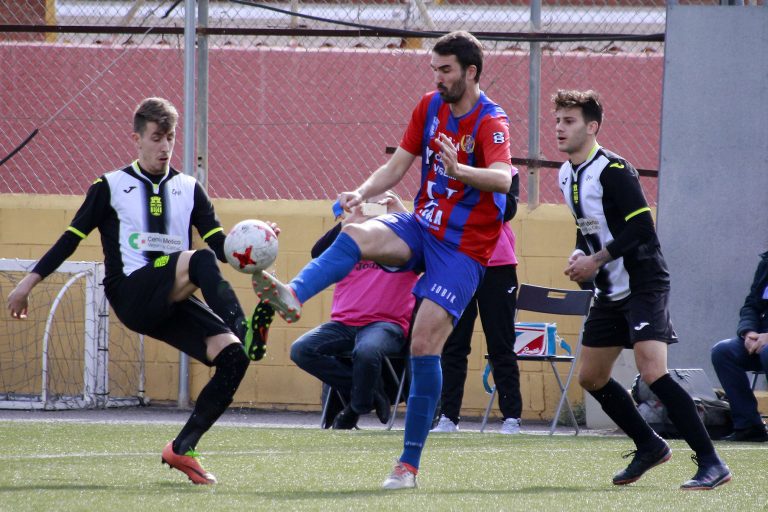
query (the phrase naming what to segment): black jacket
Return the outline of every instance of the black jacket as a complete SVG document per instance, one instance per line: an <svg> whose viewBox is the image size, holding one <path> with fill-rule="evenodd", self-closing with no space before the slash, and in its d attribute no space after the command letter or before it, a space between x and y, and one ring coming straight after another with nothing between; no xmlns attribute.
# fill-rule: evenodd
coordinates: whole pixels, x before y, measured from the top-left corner
<svg viewBox="0 0 768 512"><path fill-rule="evenodd" d="M768 300L763 298L763 293L768 285L768 251L761 255L761 260L757 268L750 291L740 311L740 319L737 330L737 334L741 337L746 333L750 331L754 331L759 333L768 332Z"/></svg>

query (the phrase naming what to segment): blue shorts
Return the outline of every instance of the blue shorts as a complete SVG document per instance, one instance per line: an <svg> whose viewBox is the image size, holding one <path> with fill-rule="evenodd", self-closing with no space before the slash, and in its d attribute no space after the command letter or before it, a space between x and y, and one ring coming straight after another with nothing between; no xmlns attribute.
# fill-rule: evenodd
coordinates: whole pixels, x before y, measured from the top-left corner
<svg viewBox="0 0 768 512"><path fill-rule="evenodd" d="M437 239L426 230L411 213L393 213L373 219L384 224L409 246L412 256L405 265L395 267L381 265L387 271L410 271L423 272L413 291L414 296L423 299L428 299L445 309L453 318L454 326L471 300L485 272L485 267L470 257L460 252L456 246Z"/></svg>

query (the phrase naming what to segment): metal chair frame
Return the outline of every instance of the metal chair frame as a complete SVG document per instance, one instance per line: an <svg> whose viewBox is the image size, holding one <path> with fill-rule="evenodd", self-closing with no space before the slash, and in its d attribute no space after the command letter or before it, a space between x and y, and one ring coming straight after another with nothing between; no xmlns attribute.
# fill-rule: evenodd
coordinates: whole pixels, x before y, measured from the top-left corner
<svg viewBox="0 0 768 512"><path fill-rule="evenodd" d="M397 385L397 391L394 403L391 407L390 412L390 418L386 426L385 430L391 430L394 424L397 412L403 393L405 383L408 376L408 355L405 351L403 354L398 354L384 355L383 360L384 366L393 380ZM347 405L341 393L331 386L323 404L320 423L321 427L324 425L327 411L330 401L332 393L336 393L343 405ZM392 360L403 360L403 368L399 376L392 363ZM351 361L352 357L351 352L346 352L335 356L341 359L347 359ZM407 346L406 350L410 349Z"/></svg>
<svg viewBox="0 0 768 512"><path fill-rule="evenodd" d="M592 290L570 290L521 284L519 290L517 301L516 318L519 311L528 311L554 315L586 317L592 304L593 294ZM561 395L554 417L551 424L549 434L554 434L563 406L567 408L577 436L580 430L573 409L567 396L567 392L572 380L577 360L580 354L583 331L583 322L578 334L574 355L517 355L518 362L548 362L555 376ZM496 387L494 384L483 418L480 431L484 432L496 393ZM569 363L570 367L565 382L557 368L557 363ZM487 353L485 359L490 363Z"/></svg>

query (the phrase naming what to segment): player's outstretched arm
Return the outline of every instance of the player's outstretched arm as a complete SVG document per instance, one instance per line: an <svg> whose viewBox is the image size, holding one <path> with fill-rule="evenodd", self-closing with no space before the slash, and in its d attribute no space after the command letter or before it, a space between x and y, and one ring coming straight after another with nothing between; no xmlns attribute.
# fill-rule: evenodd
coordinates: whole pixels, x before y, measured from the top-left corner
<svg viewBox="0 0 768 512"><path fill-rule="evenodd" d="M43 279L39 274L33 272L25 276L10 293L7 300L9 310L13 318L24 319L27 317L28 309L28 297L33 288Z"/></svg>
<svg viewBox="0 0 768 512"><path fill-rule="evenodd" d="M369 198L383 193L392 188L399 183L417 156L412 154L400 147L398 147L388 162L374 171L368 179L360 186L355 191L343 192L339 195L339 203L347 212L353 208Z"/></svg>

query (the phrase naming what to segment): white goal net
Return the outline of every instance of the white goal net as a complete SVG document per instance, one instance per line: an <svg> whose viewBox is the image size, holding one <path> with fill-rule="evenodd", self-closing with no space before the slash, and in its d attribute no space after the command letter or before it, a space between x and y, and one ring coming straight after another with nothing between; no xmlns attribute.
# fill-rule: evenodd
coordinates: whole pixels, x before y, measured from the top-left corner
<svg viewBox="0 0 768 512"><path fill-rule="evenodd" d="M28 317L23 320L13 319L7 309L0 316L0 409L58 409L101 408L145 404L143 337L129 330L121 324L109 307L102 284L104 270L102 262L65 262L58 270L36 286L30 295ZM34 265L35 260L0 259L0 296L4 302L10 292Z"/></svg>

